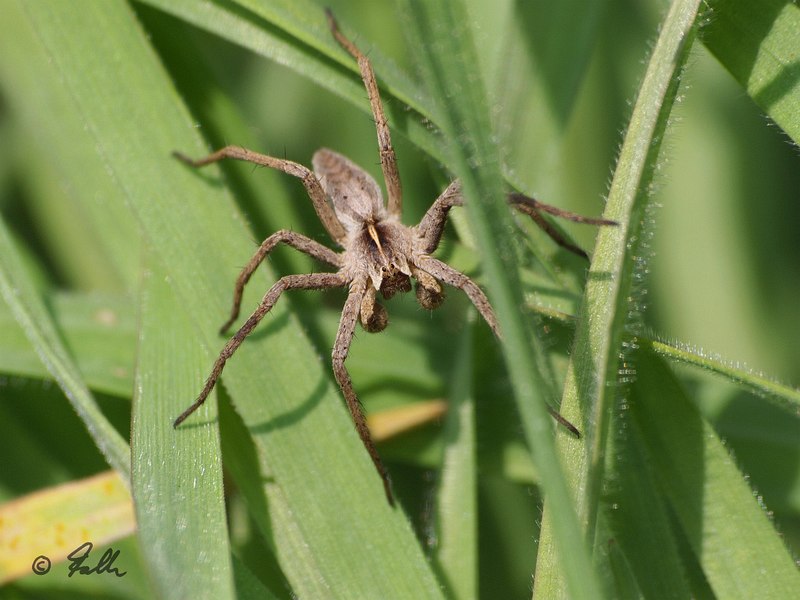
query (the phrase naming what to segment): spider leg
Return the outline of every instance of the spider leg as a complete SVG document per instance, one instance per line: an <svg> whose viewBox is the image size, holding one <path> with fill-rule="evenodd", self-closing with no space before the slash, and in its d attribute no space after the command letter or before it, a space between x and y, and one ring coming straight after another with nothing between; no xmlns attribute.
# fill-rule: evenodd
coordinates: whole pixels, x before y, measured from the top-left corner
<svg viewBox="0 0 800 600"><path fill-rule="evenodd" d="M429 274L435 278L447 284L462 290L468 297L498 338L502 337L499 328L493 309L488 299L480 287L476 284L466 275L433 257L425 255L415 264L419 269Z"/></svg>
<svg viewBox="0 0 800 600"><path fill-rule="evenodd" d="M394 501L389 474L382 462L372 440L361 404L353 388L351 379L345 365L359 315L362 302L365 296L367 283L366 278L359 278L351 284L348 297L344 305L332 354L332 364L334 375L341 389L357 431L377 470L382 480L386 496L390 505L394 506Z"/></svg>
<svg viewBox="0 0 800 600"><path fill-rule="evenodd" d="M460 181L456 179L445 189L429 208L416 228L417 235L423 239L422 251L427 254L432 253L438 246L442 236L449 211L454 206L463 206Z"/></svg>
<svg viewBox="0 0 800 600"><path fill-rule="evenodd" d="M257 308L242 326L226 344L214 364L211 372L201 392L193 404L186 409L174 422L173 426L177 427L198 408L204 403L220 376L227 361L234 353L266 314L270 311L284 291L290 289L319 289L339 287L346 285L347 281L343 276L337 273L317 273L302 275L291 275L283 277L274 284L265 295Z"/></svg>
<svg viewBox="0 0 800 600"><path fill-rule="evenodd" d="M584 250L571 242L540 214L544 212L578 223L603 226L614 226L618 224L614 221L600 218L587 217L546 204L518 193L510 193L507 197L510 204L528 216L558 245L588 260L588 255ZM449 211L454 206L463 206L463 200L459 180L454 180L429 208L417 227L418 235L424 239L423 249L427 253L433 252L439 244Z"/></svg>
<svg viewBox="0 0 800 600"><path fill-rule="evenodd" d="M195 160L179 152L173 152L173 156L192 167L201 167L228 158L236 159L279 170L301 180L312 202L316 212L326 230L337 243L343 244L346 234L344 227L337 218L333 209L328 202L324 190L313 172L304 166L292 161L280 159L254 152L238 146L227 146L205 157Z"/></svg>
<svg viewBox="0 0 800 600"><path fill-rule="evenodd" d="M582 249L570 241L540 214L546 212L555 216L579 223L603 226L615 226L617 222L605 219L587 217L543 203L533 198L517 193L510 193L508 197L509 203L520 211L530 216L537 225L558 245L571 252L588 260L588 254Z"/></svg>
<svg viewBox="0 0 800 600"><path fill-rule="evenodd" d="M446 264L434 258L427 256L423 259L425 265L418 267L443 282L463 290L483 317L498 338L502 337L491 305L483 292L470 278ZM547 404L547 411L557 422L566 428L577 437L581 437L580 431L556 410Z"/></svg>
<svg viewBox="0 0 800 600"><path fill-rule="evenodd" d="M508 195L509 202L513 205L522 210L521 206L527 206L531 209L549 213L555 216L579 223L600 226L615 226L619 224L612 220L601 218L588 217L547 204L528 196L515 192Z"/></svg>
<svg viewBox="0 0 800 600"><path fill-rule="evenodd" d="M244 288L255 270L277 244L284 243L310 256L335 267L342 267L342 260L338 253L303 235L292 231L280 230L265 239L240 273L236 281L232 308L229 318L220 329L220 333L225 333L233 322L238 318Z"/></svg>
<svg viewBox="0 0 800 600"><path fill-rule="evenodd" d="M361 76L367 92L373 116L375 121L379 146L381 167L386 185L388 198L387 205L389 213L399 217L402 210L402 191L396 156L391 141L390 132L381 101L379 91L373 69L369 60L352 42L342 34L330 9L326 9L326 13L331 32L338 43L357 61Z"/></svg>

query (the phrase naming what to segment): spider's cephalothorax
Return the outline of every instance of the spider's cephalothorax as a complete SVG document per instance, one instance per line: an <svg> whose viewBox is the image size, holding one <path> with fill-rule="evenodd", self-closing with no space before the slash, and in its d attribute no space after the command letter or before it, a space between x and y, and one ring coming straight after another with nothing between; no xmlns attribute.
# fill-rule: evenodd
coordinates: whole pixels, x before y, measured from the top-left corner
<svg viewBox="0 0 800 600"><path fill-rule="evenodd" d="M346 236L344 245L343 270L351 280L366 275L368 280L368 287L361 309L361 323L368 332L382 331L388 322L385 309L374 301L378 291L385 299L411 290L411 278L416 279L418 300L425 309L433 309L440 305L444 297L441 284L421 266L428 258L430 242L414 228L403 225L397 215L390 214L384 204L379 186L372 177L344 156L327 149L322 149L316 152L312 160L315 174L333 205L336 216L345 228Z"/></svg>
<svg viewBox="0 0 800 600"><path fill-rule="evenodd" d="M226 158L237 159L280 170L302 180L321 222L331 237L343 250L336 252L307 237L289 230L280 230L265 239L237 278L231 314L220 330L224 333L238 317L244 287L257 267L277 244L285 243L333 267L336 271L283 277L270 288L256 309L223 348L198 398L174 421L176 427L204 402L221 374L226 362L274 305L286 289L349 288L332 353L332 368L360 437L382 479L387 499L394 504L389 476L372 442L365 418L345 365L357 320L369 332L382 331L388 323L386 309L375 300L378 293L384 298L410 291L414 279L418 302L426 309L438 308L444 298L442 283L463 290L497 336L501 335L491 305L482 290L468 277L431 255L438 247L449 210L463 203L459 181L453 181L435 201L418 224L411 227L401 224L402 193L396 159L373 71L369 61L351 41L342 35L332 15L327 13L334 38L357 62L369 99L377 130L381 165L387 192L385 205L379 186L371 176L344 156L327 149L317 150L312 159L313 171L295 162L256 153L238 146L227 146L202 159L193 160L177 152L175 156L195 168ZM560 245L584 256L583 251L569 243L541 215L542 211L582 222L605 225L614 223L600 219L587 219L538 202L520 194L509 194L509 203L529 215ZM578 430L551 409L553 416L578 436Z"/></svg>

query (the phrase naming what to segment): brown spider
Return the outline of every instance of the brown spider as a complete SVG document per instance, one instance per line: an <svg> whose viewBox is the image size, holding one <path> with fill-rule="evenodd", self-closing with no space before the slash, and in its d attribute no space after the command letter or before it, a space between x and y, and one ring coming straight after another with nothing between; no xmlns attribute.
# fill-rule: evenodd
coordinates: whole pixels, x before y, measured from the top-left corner
<svg viewBox="0 0 800 600"><path fill-rule="evenodd" d="M375 300L378 291L386 300L397 293L411 291L411 279L416 280L416 296L423 309L436 309L444 299L441 282L463 290L498 338L500 331L493 310L483 291L468 277L431 255L439 245L449 210L463 204L459 181L453 181L435 201L418 225L410 227L401 223L401 185L395 156L374 73L367 57L342 33L329 10L327 17L334 38L358 63L376 125L381 165L389 200L385 206L380 188L372 177L344 156L327 149L319 149L312 158L313 171L297 163L260 154L235 146L228 146L196 161L176 151L175 156L192 167L200 167L229 157L277 169L302 180L320 220L331 237L344 250L336 252L301 234L282 229L265 239L237 278L230 317L220 329L224 334L238 317L244 287L258 266L278 243L285 243L337 269L333 272L284 276L271 287L256 309L223 348L198 398L173 422L176 428L204 402L219 378L226 362L274 305L284 291L291 289L317 289L349 287L332 353L332 368L360 437L382 479L388 502L394 505L389 475L371 439L363 411L345 365L357 320L367 332L381 332L388 324L387 311ZM568 242L541 216L539 210L589 224L613 224L609 221L587 218L560 210L519 194L509 194L509 203L527 214L559 244L583 256L584 252ZM551 414L578 437L578 430L551 408Z"/></svg>

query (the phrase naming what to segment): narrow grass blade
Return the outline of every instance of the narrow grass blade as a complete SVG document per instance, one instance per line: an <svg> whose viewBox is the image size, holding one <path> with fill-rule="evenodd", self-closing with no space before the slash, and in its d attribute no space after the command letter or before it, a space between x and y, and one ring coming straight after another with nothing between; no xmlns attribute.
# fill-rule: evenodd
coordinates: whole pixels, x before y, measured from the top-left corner
<svg viewBox="0 0 800 600"><path fill-rule="evenodd" d="M133 456L132 489L135 498L140 538L153 583L160 597L198 597L235 598L224 501L219 433L216 428L194 427L177 436L171 422L173 415L181 411L187 398L196 393L197 381L203 379L206 358L192 324L183 313L167 279L156 263L143 278L137 370L133 401L131 450ZM204 420L215 419L213 402L199 411ZM187 466L181 469L169 468L171 464ZM181 361L173 360L177 353L181 355Z"/></svg>
<svg viewBox="0 0 800 600"><path fill-rule="evenodd" d="M560 436L565 454L566 468L581 520L589 540L594 541L609 423L618 378L619 360L626 323L637 311L636 296L633 292L634 272L640 260L637 246L649 194L648 187L657 162L660 146L678 86L678 81L693 35L700 0L675 0L664 21L636 101L612 182L604 216L618 222L618 227L602 228L599 233L577 326L576 335L561 406L565 417L579 424L585 435L583 445ZM536 593L549 597L563 595L565 591L560 582L558 552L552 547L550 511L554 506L551 497L547 503L536 577Z"/></svg>
<svg viewBox="0 0 800 600"><path fill-rule="evenodd" d="M472 326L466 328L459 341L457 363L452 378L453 383L449 396L449 407L444 430L444 457L437 497L435 564L439 570L452 598L465 600L477 597L478 588L477 543L477 494L475 420L472 386L473 357L472 350L473 343Z"/></svg>
<svg viewBox="0 0 800 600"><path fill-rule="evenodd" d="M135 532L136 523L127 481L116 472L107 472L86 479L56 486L17 499L0 506L0 585L31 573L34 557L41 557L38 570L65 561L72 551L90 540L97 549ZM124 572L123 559L114 565ZM63 573L52 573L56 577L66 576L66 566Z"/></svg>
<svg viewBox="0 0 800 600"><path fill-rule="evenodd" d="M529 324L523 320L519 307L524 304L515 253L510 234L513 228L503 194L503 182L496 147L492 144L487 105L463 8L458 2L433 2L421 4L400 0L397 11L405 15L409 36L408 44L414 51L430 95L440 103L434 116L448 142L449 162L462 183L472 228L483 256L490 294L504 338L503 346L523 426L545 493L552 504L559 550L571 559L562 563L571 594L584 598L598 597L600 592L575 516L555 451L551 434L551 423L544 403L554 395L553 381L549 380L549 366L543 350Z"/></svg>
<svg viewBox="0 0 800 600"><path fill-rule="evenodd" d="M735 363L720 356L705 352L701 349L677 342L667 342L655 336L648 339L637 336L637 343L650 349L653 353L675 362L687 364L705 370L729 381L740 385L751 392L789 411L797 411L800 406L800 390L774 380L762 374L753 371L742 365Z"/></svg>
<svg viewBox="0 0 800 600"><path fill-rule="evenodd" d="M127 480L130 474L130 454L128 445L103 414L92 396L72 358L64 346L50 315L24 267L4 222L0 218L0 292L42 362L64 392L75 410L84 422L90 435L110 466L116 470Z"/></svg>
<svg viewBox="0 0 800 600"><path fill-rule="evenodd" d="M741 385L749 391L793 412L800 403L800 390L784 383L774 380L763 374L751 370L741 363L680 341L670 341L652 332L642 334L637 332L635 339L631 338L628 342L646 349L672 362L685 364L704 370L730 382ZM549 320L573 326L577 320L574 316L547 306L529 303L528 309Z"/></svg>

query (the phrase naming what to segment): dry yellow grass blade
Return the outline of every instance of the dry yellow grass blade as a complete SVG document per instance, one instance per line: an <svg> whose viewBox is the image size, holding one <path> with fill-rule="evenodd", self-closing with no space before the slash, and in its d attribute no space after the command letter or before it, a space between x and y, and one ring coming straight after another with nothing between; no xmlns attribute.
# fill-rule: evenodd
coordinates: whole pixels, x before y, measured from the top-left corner
<svg viewBox="0 0 800 600"><path fill-rule="evenodd" d="M98 475L35 492L0 506L0 585L65 560L70 553L87 541L98 547L133 533L136 527L131 496L122 478L113 470Z"/></svg>
<svg viewBox="0 0 800 600"><path fill-rule="evenodd" d="M382 441L391 438L425 424L441 418L447 410L447 403L442 399L429 400L382 411L367 416L368 425L374 441Z"/></svg>

